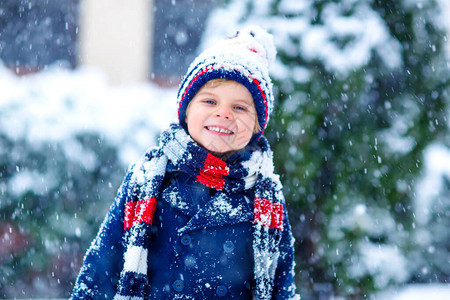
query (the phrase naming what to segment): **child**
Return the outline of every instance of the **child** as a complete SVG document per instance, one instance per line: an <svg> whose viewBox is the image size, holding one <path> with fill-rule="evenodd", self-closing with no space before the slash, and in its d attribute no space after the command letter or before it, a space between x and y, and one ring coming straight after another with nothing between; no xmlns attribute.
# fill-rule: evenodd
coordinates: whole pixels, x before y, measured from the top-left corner
<svg viewBox="0 0 450 300"><path fill-rule="evenodd" d="M148 151L142 160L130 169L109 212L104 221L96 238L87 252L73 292L74 299L300 299L295 295L293 238L289 224L279 176L274 173L273 158L268 142L262 135L273 107L272 84L268 74L268 67L276 53L271 34L254 25L238 32L236 36L222 41L199 55L190 67L178 93L179 109L179 124L171 124L170 128L161 134L159 147Z"/></svg>

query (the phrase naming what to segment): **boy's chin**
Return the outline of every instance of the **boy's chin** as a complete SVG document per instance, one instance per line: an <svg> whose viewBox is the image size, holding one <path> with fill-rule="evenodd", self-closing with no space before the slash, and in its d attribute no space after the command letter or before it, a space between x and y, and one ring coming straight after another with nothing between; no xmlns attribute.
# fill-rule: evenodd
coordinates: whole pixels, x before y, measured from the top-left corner
<svg viewBox="0 0 450 300"><path fill-rule="evenodd" d="M205 146L200 143L198 143L201 147L205 149L211 154L225 161L232 156L232 155L245 149L245 146L239 149L235 149L228 146L229 145L216 144L212 143L207 146Z"/></svg>
<svg viewBox="0 0 450 300"><path fill-rule="evenodd" d="M225 161L237 152L241 151L240 150L230 149L231 148L222 149L215 147L202 147L204 148L211 154Z"/></svg>
<svg viewBox="0 0 450 300"><path fill-rule="evenodd" d="M237 150L233 150L222 152L215 152L207 149L211 154L218 158L223 159L221 160L225 161L238 151Z"/></svg>

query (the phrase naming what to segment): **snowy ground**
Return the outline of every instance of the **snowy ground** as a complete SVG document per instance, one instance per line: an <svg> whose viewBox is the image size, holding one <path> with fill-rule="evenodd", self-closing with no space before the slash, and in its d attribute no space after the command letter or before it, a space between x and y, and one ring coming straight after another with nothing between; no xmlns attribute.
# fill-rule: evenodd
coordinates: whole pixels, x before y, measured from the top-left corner
<svg viewBox="0 0 450 300"><path fill-rule="evenodd" d="M68 140L79 132L92 130L101 133L104 137L120 146L121 152L120 157L126 165L136 160L148 147L153 145L158 134L172 121L176 120L176 88L162 88L148 83L126 86L112 87L107 84L103 75L93 70L81 69L74 71L52 67L38 74L21 77L16 76L0 64L0 110L2 114L0 126L12 138L25 138L34 143L43 143L54 140ZM379 295L376 300L406 300L426 299L437 300L450 299L450 285L440 284L412 285L396 291L387 291ZM443 171L428 171L432 173L443 173ZM446 167L445 172L450 172ZM446 157L450 156L447 152Z"/></svg>

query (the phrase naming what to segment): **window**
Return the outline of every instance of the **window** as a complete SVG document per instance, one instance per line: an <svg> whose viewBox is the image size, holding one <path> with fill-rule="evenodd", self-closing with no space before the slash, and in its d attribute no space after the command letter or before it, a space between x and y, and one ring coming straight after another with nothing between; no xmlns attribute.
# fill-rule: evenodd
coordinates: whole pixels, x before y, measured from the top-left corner
<svg viewBox="0 0 450 300"><path fill-rule="evenodd" d="M14 70L19 74L37 71L57 61L62 61L72 67L76 66L76 58L77 50L76 43L78 28L78 4L80 0L2 0L2 4L0 8L0 59L7 66Z"/></svg>
<svg viewBox="0 0 450 300"><path fill-rule="evenodd" d="M198 53L196 51L201 38L202 33L205 27L207 18L211 10L223 1L217 0L155 0L154 5L154 37L152 67L152 76L156 82L170 84L174 84L178 83L186 71L189 65L194 59Z"/></svg>

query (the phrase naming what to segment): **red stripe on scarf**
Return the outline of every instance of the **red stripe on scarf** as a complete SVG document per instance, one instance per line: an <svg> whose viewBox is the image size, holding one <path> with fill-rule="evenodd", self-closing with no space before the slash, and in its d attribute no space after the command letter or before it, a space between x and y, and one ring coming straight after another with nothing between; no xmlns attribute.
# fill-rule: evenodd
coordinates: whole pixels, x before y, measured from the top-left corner
<svg viewBox="0 0 450 300"><path fill-rule="evenodd" d="M144 200L140 200L136 202L130 201L125 205L124 228L125 231L132 227L134 223L147 223L152 225L153 219L153 215L155 211L157 202L155 197Z"/></svg>
<svg viewBox="0 0 450 300"><path fill-rule="evenodd" d="M281 203L273 203L266 199L257 198L255 198L254 221L255 223L259 223L263 226L271 228L275 228L281 230L282 230L283 220L283 207Z"/></svg>
<svg viewBox="0 0 450 300"><path fill-rule="evenodd" d="M205 161L204 166L200 171L199 175L197 175L196 180L201 183L209 187L214 188L219 190L223 189L225 182L224 176L228 176L229 172L226 162L208 153Z"/></svg>
<svg viewBox="0 0 450 300"><path fill-rule="evenodd" d="M136 202L132 201L128 201L125 206L124 219L124 230L127 230L132 227L134 221L135 211Z"/></svg>

